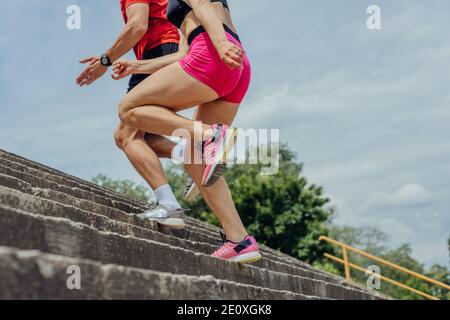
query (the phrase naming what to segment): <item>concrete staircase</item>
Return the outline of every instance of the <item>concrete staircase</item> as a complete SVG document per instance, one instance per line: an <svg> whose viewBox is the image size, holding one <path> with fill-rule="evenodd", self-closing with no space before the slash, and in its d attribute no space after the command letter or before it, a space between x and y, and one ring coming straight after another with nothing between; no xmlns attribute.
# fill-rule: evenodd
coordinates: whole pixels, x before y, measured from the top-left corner
<svg viewBox="0 0 450 320"><path fill-rule="evenodd" d="M371 293L347 283L341 278L325 273L291 257L262 245L263 260L253 265L242 265L213 258L208 255L216 249L219 229L188 217L186 230L172 230L164 228L155 223L138 218L135 214L146 209L147 205L80 179L4 151L0 151L0 299L284 299L379 299ZM68 278L67 267L77 265L81 271L81 290L69 290L66 284Z"/></svg>

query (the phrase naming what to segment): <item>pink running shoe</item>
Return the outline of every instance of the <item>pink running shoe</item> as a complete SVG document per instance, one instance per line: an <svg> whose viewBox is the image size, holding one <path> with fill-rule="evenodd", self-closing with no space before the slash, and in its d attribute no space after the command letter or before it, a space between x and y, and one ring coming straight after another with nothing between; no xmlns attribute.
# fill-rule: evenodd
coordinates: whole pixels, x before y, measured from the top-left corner
<svg viewBox="0 0 450 320"><path fill-rule="evenodd" d="M223 174L223 173L228 155L235 143L237 138L237 128L231 128L225 125L216 124L211 127L213 130L213 136L208 140L203 142L203 156L206 166L203 176L202 183L205 187L211 187Z"/></svg>
<svg viewBox="0 0 450 320"><path fill-rule="evenodd" d="M221 233L223 245L217 250L211 256L218 258L241 263L252 263L262 259L257 242L253 236L246 236L244 240L238 243L227 240L225 234Z"/></svg>

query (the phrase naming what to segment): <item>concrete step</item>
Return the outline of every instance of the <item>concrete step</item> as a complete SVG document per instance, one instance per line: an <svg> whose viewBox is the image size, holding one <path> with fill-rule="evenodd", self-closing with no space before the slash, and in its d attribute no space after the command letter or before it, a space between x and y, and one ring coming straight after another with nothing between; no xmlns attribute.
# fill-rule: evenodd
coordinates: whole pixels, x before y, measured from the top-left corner
<svg viewBox="0 0 450 320"><path fill-rule="evenodd" d="M195 227L187 226L186 230L178 231L163 228L155 223L141 219L134 215L123 212L117 209L98 204L90 201L73 197L63 193L47 189L32 188L31 185L12 176L0 176L0 185L7 185L12 188L23 191L28 194L15 194L11 189L2 191L0 196L1 202L18 209L41 214L67 218L93 226L100 230L104 230L125 235L131 235L178 246L208 254L212 253L217 247L216 235L206 235ZM286 260L262 249L264 259L254 265L276 271L294 274L327 281L344 285L348 285L342 278L323 273L311 268L306 268L301 265L293 264ZM22 177L29 178L29 174L22 174ZM38 198L30 195L38 196Z"/></svg>
<svg viewBox="0 0 450 320"><path fill-rule="evenodd" d="M74 206L84 208L109 217L109 218L133 224L136 224L142 227L149 227L153 229L159 229L159 231L178 236L191 237L196 238L192 240L215 244L219 234L213 233L208 230L194 226L189 224L184 231L175 231L162 227L155 223L145 223L145 221L136 217L132 214L123 211L115 207L110 203L111 207L103 204L99 204L90 200L95 196L93 195L83 198L79 198L80 194L76 190L72 193L70 189L65 189L61 192L50 189L44 189L32 186L55 187L52 183L49 183L44 180L38 179L28 174L17 172L14 170L8 169L0 165L0 180L0 185L19 190L25 193L35 194L41 197L59 201ZM27 181L17 178L19 176ZM8 173L8 176L2 173Z"/></svg>
<svg viewBox="0 0 450 320"><path fill-rule="evenodd" d="M74 222L68 219L43 216L14 209L4 207L0 208L0 245L19 248L23 250L35 249L48 253L98 261L107 264L114 264L156 271L196 276L211 275L213 278L282 291L289 291L308 296L325 297L335 299L375 299L372 295L364 291L327 282L268 270L247 265L242 265L214 258L204 254L149 240L140 239L130 236L124 236L114 233L98 230L83 224Z"/></svg>
<svg viewBox="0 0 450 320"><path fill-rule="evenodd" d="M141 202L137 200L124 196L124 195L114 191L100 187L95 184L52 168L17 155L8 152L0 149L0 163L4 163L22 165L22 169L26 172L35 170L42 173L42 177L45 177L45 173L49 174L53 177L60 177L60 180L56 180L53 182L63 181L64 184L73 184L78 185L79 188L84 188L88 191L94 191L98 193L98 194L102 194L113 200L122 201L133 204L134 203L137 205L141 204Z"/></svg>
<svg viewBox="0 0 450 320"><path fill-rule="evenodd" d="M28 194L21 193L20 191L3 187L0 186L0 207L4 208L8 207L46 216L50 216L70 219L72 221L79 222L92 227L98 230L116 233L126 236L130 236L164 243L196 252L200 252L209 255L219 247L207 243L194 241L165 234L150 228L145 228L132 224L111 219L104 215L98 214L88 211L76 206L62 204L52 200L39 198ZM349 285L341 278L335 277L331 277L325 274L314 272L313 270L301 268L285 263L274 260L270 257L263 254L264 259L253 265L270 270L281 272L339 284L345 286ZM134 220L141 220L139 217L127 215Z"/></svg>
<svg viewBox="0 0 450 320"><path fill-rule="evenodd" d="M35 182L42 180L48 183L42 182L40 186L43 187L47 187L54 190L61 190L66 191L75 188L75 192L85 197L85 192L80 192L80 190L85 191L89 194L90 199L96 202L117 208L130 213L139 213L149 208L148 204L137 202L136 200L126 199L117 199L117 197L110 195L106 189L98 189L98 187L93 188L89 182L82 184L78 181L69 180L65 177L56 175L45 171L41 171L37 169L28 167L25 165L2 158L0 153L0 173L20 178L31 183L36 187ZM192 225L214 234L216 236L220 229L214 226L211 226L192 218L188 217L186 219ZM100 195L100 199L94 197ZM107 203L103 198L107 199Z"/></svg>
<svg viewBox="0 0 450 320"><path fill-rule="evenodd" d="M58 183L78 189L89 191L95 195L105 195L107 199L111 200L115 197L121 202L134 210L145 210L148 206L136 200L127 198L113 191L101 188L91 183L66 174L21 157L0 150L0 164L5 165L9 168L14 168L24 172L30 172L37 176L49 181ZM314 268L309 265L287 255L263 245L261 245L261 250L264 254L265 259L256 266L272 269L267 263L274 263L278 263L285 266L282 270L286 273L286 266L299 269L302 272L306 271L311 272L319 279L323 278L329 281L348 285L343 278L326 273ZM215 246L218 228L204 223L195 219L187 218L189 224L188 231L183 232L182 238L193 237L198 241ZM45 198L54 199L55 191L47 189L32 188L34 193L39 192L41 197ZM62 198L66 198L67 194L57 192ZM97 207L100 204L86 200L82 201L94 203ZM163 233L172 233L171 231L163 230ZM114 203L111 203L112 207L116 207ZM180 234L176 234L175 237L180 237Z"/></svg>
<svg viewBox="0 0 450 320"><path fill-rule="evenodd" d="M318 298L285 291L280 291L216 279L210 276L195 276L177 275L110 264L102 264L91 260L79 259L64 256L45 254L36 250L26 251L0 246L0 299L44 299L48 300L61 299L81 299L85 300L98 299L107 299L148 300L152 299L169 300L206 300L210 299L249 300L309 300ZM70 275L66 272L70 266L79 266L81 290L70 290L67 286L67 280Z"/></svg>
<svg viewBox="0 0 450 320"><path fill-rule="evenodd" d="M27 172L39 178L57 183L56 184L83 190L99 195L105 196L109 199L118 201L122 207L126 212L139 212L146 209L147 205L135 200L127 198L120 194L97 186L91 183L69 175L16 155L0 150L0 164L20 172ZM288 263L297 265L303 268L312 268L309 265L280 252L263 245L262 244L261 249L271 255L278 256ZM210 232L214 238L220 229L214 226L209 225L192 218L187 217L186 219L192 225ZM111 206L116 207L117 203L112 202ZM128 205L128 208L123 208L123 205ZM319 269L314 271L321 272Z"/></svg>
<svg viewBox="0 0 450 320"><path fill-rule="evenodd" d="M12 162L8 160L0 159L0 174L2 174L18 178L29 183L34 187L59 191L79 198L89 200L97 204L101 204L118 209L128 213L140 213L149 208L149 204L138 204L135 202L127 202L115 200L107 197L103 194L99 194L74 182L75 183L66 183L65 179L45 172L40 172L37 170L32 168L30 169L23 165ZM218 228L208 225L190 217L185 217L189 224L203 230L207 234L216 237L220 229Z"/></svg>
<svg viewBox="0 0 450 320"><path fill-rule="evenodd" d="M120 205L116 202L103 197L99 198L96 194L81 190L79 188L63 186L47 180L33 176L23 171L17 171L0 164L0 184L8 187L15 188L27 193L36 193L36 189L41 189L40 196L60 199L60 201L65 201L67 196L89 202L96 208L102 208L107 210L102 210L101 214L106 214L113 219L121 219L117 215L118 211L130 213L122 209L131 210L129 207ZM201 241L216 244L218 236L218 228L213 231L213 229L205 227L205 224L199 222L194 219L187 219L189 224L186 230L190 233L196 235L196 241ZM312 268L306 264L287 256L274 251L265 246L262 246L262 251L272 258L278 261L290 264L294 264L302 268ZM135 208L136 212L140 212L146 208ZM111 212L112 207L114 216L108 215L108 212ZM80 206L80 201L72 205ZM166 229L167 233L177 233ZM13 181L18 178L22 181Z"/></svg>
<svg viewBox="0 0 450 320"><path fill-rule="evenodd" d="M101 188L94 184L66 174L22 157L0 150L0 163L9 168L21 172L29 173L41 179L42 179L54 182L58 185L62 185L88 191L98 195L103 195L107 197L111 200L116 200L129 206L129 209L123 209L128 212L138 212L146 209L147 205L134 199L124 198L123 195L107 189ZM197 220L187 217L187 220L193 225L206 230L210 231L215 234L219 232L220 229L214 226L209 225ZM279 252L267 247L263 246L264 249L275 255L281 255L292 263L299 263L304 267L311 267L287 255L279 253Z"/></svg>
<svg viewBox="0 0 450 320"><path fill-rule="evenodd" d="M101 204L113 207L130 213L138 212L142 209L127 203L109 198L107 196L80 188L57 183L38 176L35 176L28 172L16 170L6 166L4 163L0 163L0 173L6 175L15 177L29 183L34 187L39 187L45 189L55 190L69 194Z"/></svg>

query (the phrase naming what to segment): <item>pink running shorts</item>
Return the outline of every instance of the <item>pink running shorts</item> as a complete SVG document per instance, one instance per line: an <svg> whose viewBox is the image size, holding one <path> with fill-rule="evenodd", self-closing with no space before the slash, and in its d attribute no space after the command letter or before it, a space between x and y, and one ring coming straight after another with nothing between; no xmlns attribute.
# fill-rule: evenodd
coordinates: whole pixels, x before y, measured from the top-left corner
<svg viewBox="0 0 450 320"><path fill-rule="evenodd" d="M243 64L241 68L231 69L222 61L209 36L206 31L199 34L193 39L187 56L183 57L180 61L181 67L190 75L213 89L218 95L220 99L231 103L240 104L243 100L248 90L251 79L251 67L247 56L244 51L243 60ZM241 48L241 44L231 33L226 32L227 38L233 43Z"/></svg>

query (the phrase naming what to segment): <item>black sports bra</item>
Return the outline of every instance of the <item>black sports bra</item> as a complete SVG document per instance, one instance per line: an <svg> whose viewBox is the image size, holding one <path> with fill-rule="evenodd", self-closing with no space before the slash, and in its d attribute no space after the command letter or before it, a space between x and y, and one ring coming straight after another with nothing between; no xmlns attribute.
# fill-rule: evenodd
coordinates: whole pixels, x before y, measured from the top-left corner
<svg viewBox="0 0 450 320"><path fill-rule="evenodd" d="M182 0L168 0L167 15L168 20L178 28L180 28L183 22L186 17L192 10L190 6ZM209 0L212 2L221 2L225 8L229 10L229 6L228 5L227 0Z"/></svg>

